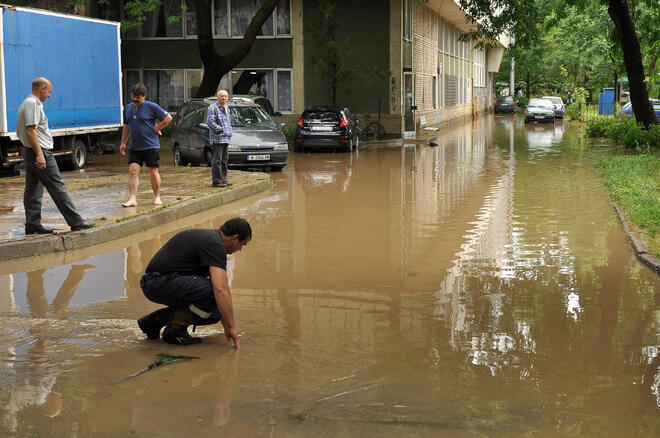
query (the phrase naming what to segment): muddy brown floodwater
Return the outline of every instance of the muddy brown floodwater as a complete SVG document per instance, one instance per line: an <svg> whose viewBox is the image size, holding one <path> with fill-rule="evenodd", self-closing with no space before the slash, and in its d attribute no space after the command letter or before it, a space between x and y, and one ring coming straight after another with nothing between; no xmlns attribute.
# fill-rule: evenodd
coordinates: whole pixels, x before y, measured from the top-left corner
<svg viewBox="0 0 660 438"><path fill-rule="evenodd" d="M657 436L660 426L660 278L635 260L593 164L609 148L588 143L582 134L560 121L555 126L526 125L510 116L491 116L443 131L435 148L420 144L351 153L296 153L284 172L272 174L276 187L270 192L126 239L77 252L0 265L0 436L18 437L280 436L285 437L394 436L559 436L584 437ZM242 347L238 352L224 342L220 326L197 330L205 344L181 348L145 339L134 320L157 306L144 299L137 281L154 252L178 230L191 227L216 227L233 214L249 219L255 238L241 253L231 257L228 266ZM169 363L122 381L157 360L159 354L196 356L200 359Z"/></svg>

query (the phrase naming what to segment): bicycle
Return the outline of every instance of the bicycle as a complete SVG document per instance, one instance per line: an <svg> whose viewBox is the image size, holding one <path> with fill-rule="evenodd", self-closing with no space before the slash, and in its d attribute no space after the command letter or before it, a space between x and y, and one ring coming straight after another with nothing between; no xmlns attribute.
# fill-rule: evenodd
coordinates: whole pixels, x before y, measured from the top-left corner
<svg viewBox="0 0 660 438"><path fill-rule="evenodd" d="M382 140L385 135L385 130L382 124L376 121L375 121L368 124L364 129L359 126L359 124L355 124L360 138L366 141Z"/></svg>

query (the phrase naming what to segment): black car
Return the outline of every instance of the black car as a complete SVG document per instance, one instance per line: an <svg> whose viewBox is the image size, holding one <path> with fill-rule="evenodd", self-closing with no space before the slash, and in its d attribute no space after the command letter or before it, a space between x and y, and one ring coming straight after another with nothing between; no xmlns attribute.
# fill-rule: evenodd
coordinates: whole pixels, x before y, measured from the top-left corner
<svg viewBox="0 0 660 438"><path fill-rule="evenodd" d="M280 170L286 165L288 157L288 144L279 127L260 106L254 103L241 101L234 101L230 99L227 104L230 108L232 129L233 134L228 149L229 154L228 168L269 168L273 170ZM208 108L211 103L216 102L215 98L189 100L179 108L172 124L172 140L174 164L183 166L189 164L210 164L212 160L212 151L210 147L208 126L206 125Z"/></svg>
<svg viewBox="0 0 660 438"><path fill-rule="evenodd" d="M298 121L294 139L296 151L312 148L319 149L339 149L350 152L358 147L359 142L356 124L360 121L354 120L353 116L348 108L339 106L315 106L304 111Z"/></svg>
<svg viewBox="0 0 660 438"><path fill-rule="evenodd" d="M517 103L512 96L502 96L498 97L494 105L494 112L497 113L502 112L506 112L515 113L518 108Z"/></svg>

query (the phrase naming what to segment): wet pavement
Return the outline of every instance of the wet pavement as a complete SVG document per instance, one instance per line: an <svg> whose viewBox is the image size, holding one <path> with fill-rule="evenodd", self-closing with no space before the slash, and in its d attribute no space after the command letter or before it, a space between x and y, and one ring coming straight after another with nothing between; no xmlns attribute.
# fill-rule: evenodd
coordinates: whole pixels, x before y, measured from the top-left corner
<svg viewBox="0 0 660 438"><path fill-rule="evenodd" d="M88 249L0 264L0 432L4 436L168 436L193 433L198 436L504 436L654 436L660 426L660 279L635 259L593 164L598 157L613 152L603 145L591 145L580 131L567 125L525 125L510 115L481 118L476 126L456 124L443 131L435 148L420 142L397 148L375 148L349 153L295 153L282 173L271 173L274 189ZM255 237L243 251L230 257L228 268L242 349L236 351L224 342L220 326L197 328L205 344L181 348L145 339L134 320L157 307L143 297L137 281L154 252L176 232L188 227L216 227L235 214L251 222ZM196 356L200 359L170 363L114 385L117 381L148 366L162 354Z"/></svg>
<svg viewBox="0 0 660 438"><path fill-rule="evenodd" d="M120 204L128 198L126 157L119 154L97 155L94 160L94 164L81 171L61 172L68 191L82 217L95 222L96 227L82 232L72 233L48 193L43 194L42 223L54 229L55 235L25 235L24 230L25 215L23 205L24 175L0 179L0 189L4 195L0 207L0 261L80 248L119 238L162 222L167 221L258 192L270 189L270 179L267 173L259 172L230 171L228 176L233 185L226 188L214 188L211 184L210 167L178 167L171 165L171 152L166 144L163 149L160 171L162 205L154 205L149 175L145 169L141 172L137 206L125 208Z"/></svg>

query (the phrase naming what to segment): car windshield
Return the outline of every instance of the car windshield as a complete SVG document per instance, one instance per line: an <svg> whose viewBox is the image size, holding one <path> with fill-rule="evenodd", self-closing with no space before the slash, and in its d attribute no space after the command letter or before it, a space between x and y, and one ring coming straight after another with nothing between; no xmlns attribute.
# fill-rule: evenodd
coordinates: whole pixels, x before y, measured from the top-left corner
<svg viewBox="0 0 660 438"><path fill-rule="evenodd" d="M505 97L499 97L497 100L498 102L503 103L509 103L513 102L513 98L511 96L507 96Z"/></svg>
<svg viewBox="0 0 660 438"><path fill-rule="evenodd" d="M332 122L330 123L340 122L342 117L339 112L327 111L308 111L303 116L303 120L306 122L327 122Z"/></svg>
<svg viewBox="0 0 660 438"><path fill-rule="evenodd" d="M528 106L533 107L540 107L553 108L553 105L551 101L547 99L535 98L533 98L529 101Z"/></svg>
<svg viewBox="0 0 660 438"><path fill-rule="evenodd" d="M552 101L553 104L556 104L560 105L563 103L561 98L557 97L545 97L542 99L546 99Z"/></svg>
<svg viewBox="0 0 660 438"><path fill-rule="evenodd" d="M232 127L243 127L254 126L271 127L273 128L277 126L274 121L264 112L262 108L254 106L236 106L231 108L231 121Z"/></svg>

